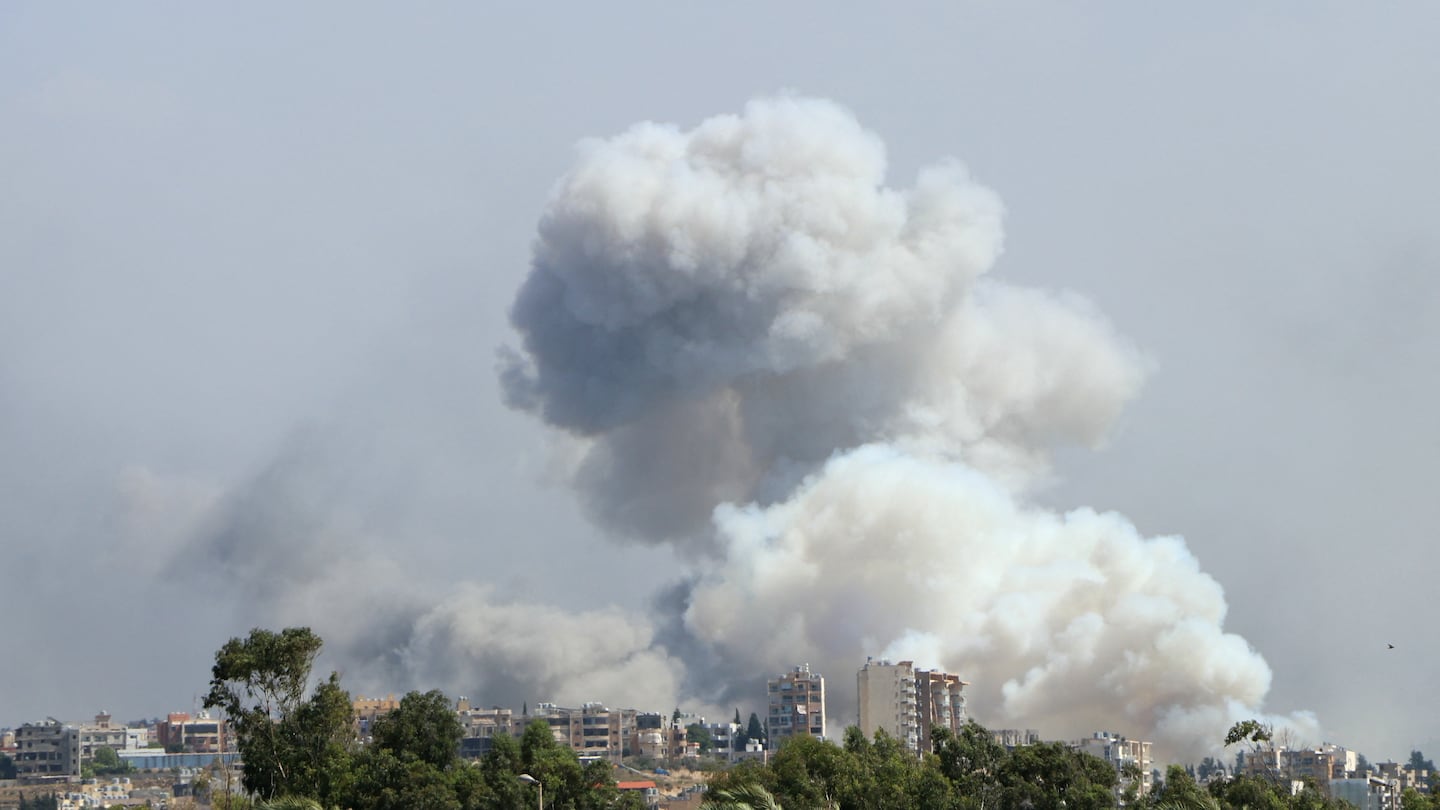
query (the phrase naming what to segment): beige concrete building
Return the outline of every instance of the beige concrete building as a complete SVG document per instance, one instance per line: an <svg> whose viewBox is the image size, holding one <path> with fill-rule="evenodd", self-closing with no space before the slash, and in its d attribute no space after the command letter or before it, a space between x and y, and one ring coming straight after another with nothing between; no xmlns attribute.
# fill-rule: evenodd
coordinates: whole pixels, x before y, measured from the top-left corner
<svg viewBox="0 0 1440 810"><path fill-rule="evenodd" d="M802 664L786 674L767 681L769 750L777 750L788 737L807 734L819 739L826 739L824 677L811 671L808 664Z"/></svg>
<svg viewBox="0 0 1440 810"><path fill-rule="evenodd" d="M857 674L858 717L860 730L869 738L882 729L915 753L932 751L931 732L937 726L958 733L966 720L964 688L968 684L955 675L935 670L917 669L912 661L894 661L869 659Z"/></svg>
<svg viewBox="0 0 1440 810"><path fill-rule="evenodd" d="M560 707L549 703L539 703L530 719L544 720L549 726L556 741L569 746L580 757L618 761L628 753L628 748L636 736L637 711L633 709L612 710L600 703L591 702L578 709Z"/></svg>
<svg viewBox="0 0 1440 810"><path fill-rule="evenodd" d="M98 749L108 747L117 752L129 748L129 741L135 737L124 725L113 725L111 715L103 711L96 715L93 724L84 725L79 728L80 740L80 755L82 762L90 762Z"/></svg>

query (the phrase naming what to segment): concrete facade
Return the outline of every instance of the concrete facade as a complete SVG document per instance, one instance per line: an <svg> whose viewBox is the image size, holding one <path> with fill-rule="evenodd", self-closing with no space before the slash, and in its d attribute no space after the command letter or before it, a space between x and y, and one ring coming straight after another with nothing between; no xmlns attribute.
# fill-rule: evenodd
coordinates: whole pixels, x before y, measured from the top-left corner
<svg viewBox="0 0 1440 810"><path fill-rule="evenodd" d="M826 739L824 677L811 671L808 664L802 664L786 674L769 680L767 684L768 706L768 733L770 750L776 750L789 737L807 734L819 739Z"/></svg>
<svg viewBox="0 0 1440 810"><path fill-rule="evenodd" d="M934 728L946 728L957 734L966 722L964 687L968 684L955 675L935 670L917 669L911 661L895 661L869 659L857 674L858 724L868 739L881 729L917 754L933 750L931 735Z"/></svg>
<svg viewBox="0 0 1440 810"><path fill-rule="evenodd" d="M15 730L16 748L15 765L20 778L78 776L81 770L80 737L79 728L63 724L52 718L43 723L26 723Z"/></svg>

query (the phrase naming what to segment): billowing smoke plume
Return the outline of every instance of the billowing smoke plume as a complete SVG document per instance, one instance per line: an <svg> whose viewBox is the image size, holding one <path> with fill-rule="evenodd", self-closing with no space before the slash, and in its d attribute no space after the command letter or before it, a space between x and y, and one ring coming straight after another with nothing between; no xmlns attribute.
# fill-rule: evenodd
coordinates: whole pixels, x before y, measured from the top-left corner
<svg viewBox="0 0 1440 810"><path fill-rule="evenodd" d="M1083 299L986 280L1002 244L1000 202L953 161L925 168L909 188L888 187L883 144L843 109L826 101L784 97L754 101L739 115L713 117L691 130L646 123L610 139L586 142L542 217L532 270L511 312L523 346L501 354L508 401L572 435L581 447L572 482L591 515L619 538L672 543L693 559L696 573L675 623L686 645L711 651L721 678L776 672L805 660L831 677L835 719L846 722L849 679L868 654L902 656L960 673L974 683L973 712L991 723L1035 725L1055 735L1116 726L1190 752L1220 738L1228 720L1257 713L1270 683L1269 668L1242 638L1223 632L1224 595L1177 538L1144 539L1122 517L1083 509L1061 516L1027 505L1024 495L1059 443L1098 443L1142 382L1143 358ZM688 685L697 695L714 686L692 668Z"/></svg>
<svg viewBox="0 0 1440 810"><path fill-rule="evenodd" d="M616 539L672 546L691 567L690 577L657 596L654 617L607 609L574 613L517 599L495 582L434 594L405 572L405 525L381 520L393 480L356 481L367 431L302 430L248 483L229 491L132 469L121 481L122 523L184 575L207 571L244 606L244 622L314 625L350 688L371 693L435 687L490 703L601 701L640 708L757 706L762 678L806 661L828 677L832 723L853 722L853 672L872 654L955 671L971 682L971 713L991 725L1036 727L1054 737L1105 728L1159 741L1172 755L1208 753L1231 720L1260 714L1271 674L1245 640L1224 631L1224 595L1178 538L1143 539L1123 517L1083 509L1056 515L1026 500L1058 444L1097 444L1143 381L1145 361L1085 300L986 278L1002 247L1000 201L952 161L922 170L908 189L886 186L884 146L845 110L825 101L785 97L752 102L742 115L712 118L690 131L650 123L585 145L544 212L531 270L511 313L523 344L502 353L501 373L509 403L539 415L568 441L565 469L589 514ZM1313 717L1273 718L1313 733Z"/></svg>

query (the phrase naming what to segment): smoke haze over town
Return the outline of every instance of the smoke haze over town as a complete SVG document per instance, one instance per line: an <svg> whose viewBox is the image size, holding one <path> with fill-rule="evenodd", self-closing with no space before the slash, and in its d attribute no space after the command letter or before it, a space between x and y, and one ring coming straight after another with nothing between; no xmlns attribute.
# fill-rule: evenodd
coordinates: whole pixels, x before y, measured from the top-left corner
<svg viewBox="0 0 1440 810"><path fill-rule="evenodd" d="M0 656L0 725L107 710L122 718L193 708L218 644L255 626L312 625L354 693L438 688L488 704L544 700L728 713L761 707L765 678L805 661L829 679L831 725L853 723L853 675L868 655L908 658L964 676L976 720L1068 737L1106 728L1200 757L1240 718L1257 717L1385 758L1436 744L1424 548L1438 507L1425 486L1437 437L1429 369L1437 347L1437 116L1424 101L1440 74L1429 6L1070 10L977 6L868 15L763 8L501 11L442 5L426 16L340 6L277 11L30 5L0 11L0 519L10 655Z"/></svg>

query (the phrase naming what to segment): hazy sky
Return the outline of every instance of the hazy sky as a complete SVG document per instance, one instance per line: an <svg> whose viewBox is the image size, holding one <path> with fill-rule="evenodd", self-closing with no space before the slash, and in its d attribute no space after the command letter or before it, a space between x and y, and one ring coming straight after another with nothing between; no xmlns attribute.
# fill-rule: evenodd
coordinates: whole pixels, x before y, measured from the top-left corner
<svg viewBox="0 0 1440 810"><path fill-rule="evenodd" d="M1440 290L1440 116L1432 99L1440 80L1440 8L1428 3L1151 4L967 3L849 12L837 4L472 5L265 4L228 7L41 3L0 6L0 585L8 607L0 669L0 726L108 710L125 719L190 708L224 639L283 615L364 645L371 622L338 615L399 579L439 592L477 582L499 601L523 597L565 611L614 607L637 612L691 563L662 548L606 541L558 480L553 433L502 405L495 349L515 341L506 313L528 270L538 217L579 142L650 120L689 126L786 90L835 100L886 142L891 182L908 185L919 167L953 155L1005 202L1007 236L994 278L1079 292L1144 352L1152 371L1103 449L1062 451L1042 503L1123 512L1146 535L1181 535L1229 601L1226 629L1246 637L1274 670L1266 711L1314 710L1328 740L1361 749L1374 761L1439 748L1428 541L1440 514L1433 488ZM355 685L398 692L437 684L368 678ZM548 638L512 639L544 656ZM415 603L411 592L375 604Z"/></svg>

